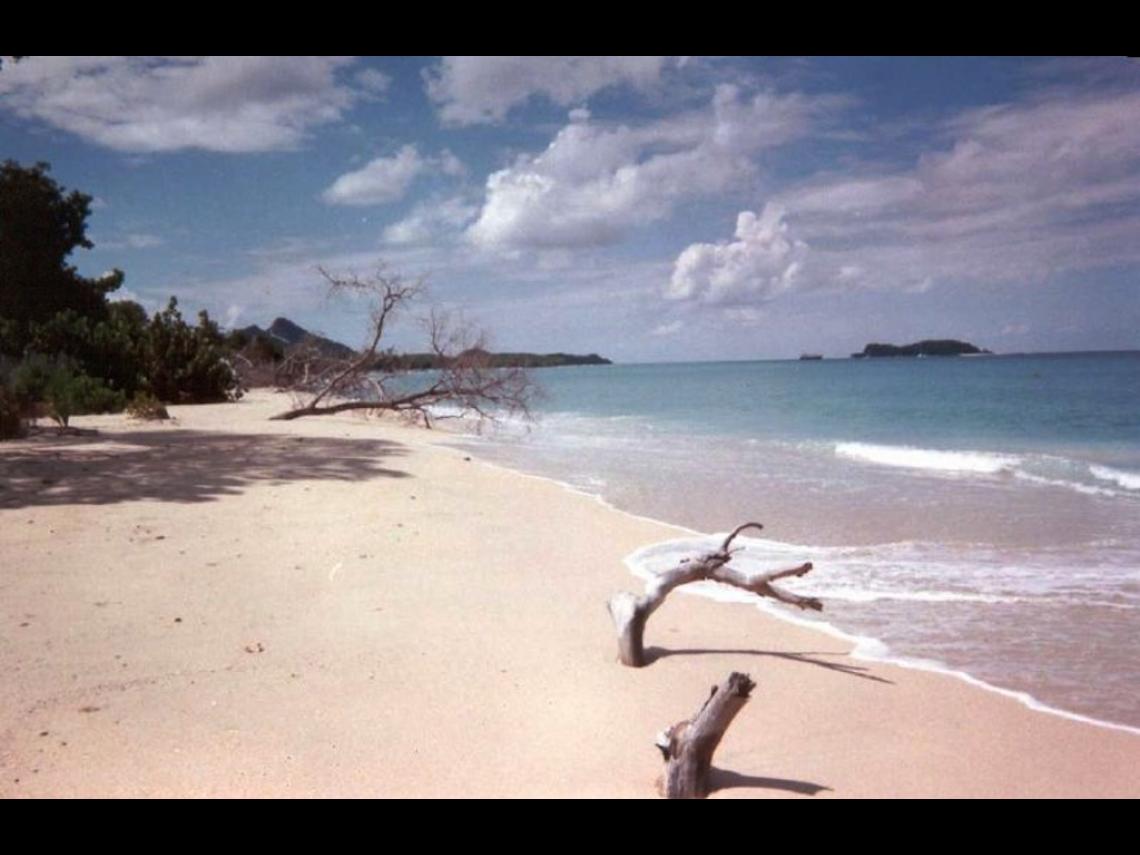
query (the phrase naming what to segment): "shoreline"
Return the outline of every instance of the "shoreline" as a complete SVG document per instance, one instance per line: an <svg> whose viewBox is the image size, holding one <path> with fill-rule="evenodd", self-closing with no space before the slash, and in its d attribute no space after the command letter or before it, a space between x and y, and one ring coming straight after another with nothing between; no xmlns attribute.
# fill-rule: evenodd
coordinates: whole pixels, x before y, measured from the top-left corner
<svg viewBox="0 0 1140 855"><path fill-rule="evenodd" d="M1001 686L935 659L924 659L891 652L876 654L865 649L878 645L890 652L890 645L873 636L851 633L827 620L804 618L775 604L726 589L724 598L719 598L690 587L678 588L678 593L706 598L715 602L731 602L751 605L773 618L829 635L851 645L850 658L870 662L883 662L889 665L953 677L967 684L1018 702L1027 709L1110 730L1140 735L1140 727L1053 706L1030 693ZM505 471L554 484L573 495L588 498L615 513L623 514L634 520L654 523L681 531L686 535L714 540L723 539L727 532L705 532L681 524L626 510L601 494L553 477L481 458L481 464ZM636 550L623 561L630 576L643 581L646 577L638 576L633 560ZM455 446L440 443L437 447L454 450ZM812 553L812 546L803 546L804 553ZM741 537L742 543L747 543L749 537ZM478 456L478 445L471 452Z"/></svg>
<svg viewBox="0 0 1140 855"><path fill-rule="evenodd" d="M1093 726L1140 735L1140 727L1098 718L1052 706L1029 693L993 684L964 670L933 659L923 659L890 652L880 655L867 651L866 647L880 645L889 651L890 646L876 637L851 633L827 620L805 618L759 598L750 599L736 591L726 589L724 598L719 600L690 586L677 589L677 593L718 601L752 605L768 616L810 630L821 632L851 645L849 656L856 660L882 663L909 669L953 677L972 686L1016 701L1028 709ZM722 540L727 532L702 532L680 524L623 509L598 493L588 491L556 478L515 468L498 462L480 459L480 463L505 471L557 485L571 494L591 499L607 509L639 521L654 523L675 529L691 536L708 538L712 541ZM629 574L641 582L645 577L638 576L632 561L636 551L622 560ZM454 449L444 443L439 448ZM740 541L746 543L749 538L745 535ZM812 547L804 547L805 552L810 552Z"/></svg>
<svg viewBox="0 0 1140 855"><path fill-rule="evenodd" d="M0 732L1 795L604 795L652 797L660 762L650 742L657 729L692 714L710 685L732 669L751 672L759 687L717 754L722 796L818 795L1140 795L1140 742L1133 732L1032 709L995 686L984 692L965 677L857 657L849 642L781 614L693 597L670 597L650 623L646 640L658 653L648 668L617 666L605 599L631 583L624 559L638 548L685 533L684 528L628 513L568 484L475 458L421 431L383 421L336 417L272 424L257 417L271 402L257 393L238 405L171 409L182 423L172 426L129 425L118 416L75 420L103 434L69 442L18 442L23 465L90 463L104 482L50 485L13 503L10 489L0 493L0 544L18 570L5 580L4 720ZM138 450L89 451L134 440ZM300 461L289 444L318 446ZM32 529L54 526L51 539Z"/></svg>

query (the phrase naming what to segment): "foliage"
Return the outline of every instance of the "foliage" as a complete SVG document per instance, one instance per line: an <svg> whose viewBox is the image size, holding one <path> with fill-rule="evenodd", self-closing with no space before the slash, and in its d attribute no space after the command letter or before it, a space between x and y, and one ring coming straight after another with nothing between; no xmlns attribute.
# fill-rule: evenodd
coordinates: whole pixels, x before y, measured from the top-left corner
<svg viewBox="0 0 1140 855"><path fill-rule="evenodd" d="M118 390L129 396L146 384L144 357L148 332L146 312L135 302L116 302L108 304L104 320L95 321L72 310L63 311L42 323L31 325L28 348L32 352L66 356L74 360L85 373L103 378L109 388Z"/></svg>
<svg viewBox="0 0 1140 855"><path fill-rule="evenodd" d="M65 423L71 415L123 406L127 399L143 390L164 401L183 403L224 401L238 396L238 380L221 332L203 311L195 328L183 322L174 297L166 309L149 320L142 306L132 302L109 302L106 296L124 281L120 270L92 280L80 276L67 259L76 248L92 248L86 232L92 197L77 191L68 192L50 177L47 163L25 168L10 160L0 165L0 354L25 361L14 369L9 394L26 410L38 402L49 402Z"/></svg>
<svg viewBox="0 0 1140 855"><path fill-rule="evenodd" d="M190 327L183 320L175 298L171 297L167 308L154 316L148 329L145 346L144 367L149 391L165 402L221 402L239 396L237 373L229 359L223 335L205 311L199 313L197 327Z"/></svg>
<svg viewBox="0 0 1140 855"><path fill-rule="evenodd" d="M156 420L165 420L170 418L165 406L158 399L148 392L137 392L127 406L127 412L132 418L151 421Z"/></svg>
<svg viewBox="0 0 1140 855"><path fill-rule="evenodd" d="M68 193L48 175L49 166L43 162L27 169L10 160L0 165L0 316L7 321L0 344L8 354L18 353L26 348L30 324L46 321L58 313L69 309L91 318L102 319L106 310L106 295L121 285L124 275L118 269L96 279L83 278L66 260L75 249L93 247L86 234L86 222L90 212L91 197L76 191Z"/></svg>
<svg viewBox="0 0 1140 855"><path fill-rule="evenodd" d="M48 404L48 414L62 426L67 427L71 415L112 412L122 409L126 400L122 392L108 388L101 379L91 377L79 370L75 362L67 357L48 357L41 354L33 354L21 362L12 370L9 380L9 393L22 413L34 412L34 406L42 401Z"/></svg>

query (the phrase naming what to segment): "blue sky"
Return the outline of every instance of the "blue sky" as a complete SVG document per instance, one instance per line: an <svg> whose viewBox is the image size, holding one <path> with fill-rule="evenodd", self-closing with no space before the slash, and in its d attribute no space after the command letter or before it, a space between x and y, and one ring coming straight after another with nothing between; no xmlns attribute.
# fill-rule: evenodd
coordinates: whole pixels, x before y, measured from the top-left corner
<svg viewBox="0 0 1140 855"><path fill-rule="evenodd" d="M329 301L317 267L366 275L377 267L428 280L431 299L486 330L496 349L596 351L621 361L791 358L806 350L842 356L870 342L958 336L998 351L1140 348L1140 63L1124 59L787 59L673 57L443 58L33 57L0 69L0 158L50 162L57 181L97 197L88 233L97 245L72 259L87 274L119 266L128 275L122 294L157 309L174 292L189 313L203 307L227 325L266 324L278 314L355 345L368 325L362 305ZM410 315L390 343L409 350L422 347L421 329Z"/></svg>

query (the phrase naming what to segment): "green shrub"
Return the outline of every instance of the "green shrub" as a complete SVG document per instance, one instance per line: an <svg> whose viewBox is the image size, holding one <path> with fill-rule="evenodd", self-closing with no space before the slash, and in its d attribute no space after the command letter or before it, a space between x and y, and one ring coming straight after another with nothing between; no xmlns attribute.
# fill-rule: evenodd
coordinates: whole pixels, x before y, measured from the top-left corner
<svg viewBox="0 0 1140 855"><path fill-rule="evenodd" d="M127 412L130 417L143 420L165 420L170 418L165 406L155 397L151 394L146 392L137 392L127 406Z"/></svg>
<svg viewBox="0 0 1140 855"><path fill-rule="evenodd" d="M50 416L65 428L71 416L76 415L122 411L125 404L125 396L121 391L109 389L101 379L92 378L85 374L61 372L53 377L47 388L47 400L51 408Z"/></svg>
<svg viewBox="0 0 1140 855"><path fill-rule="evenodd" d="M125 395L121 391L108 388L102 380L88 376L77 368L74 360L64 357L48 357L41 354L31 354L11 371L9 382L11 396L15 401L19 412L25 414L33 412L37 403L47 403L49 415L63 427L67 427L71 417L75 415L121 411L125 404Z"/></svg>

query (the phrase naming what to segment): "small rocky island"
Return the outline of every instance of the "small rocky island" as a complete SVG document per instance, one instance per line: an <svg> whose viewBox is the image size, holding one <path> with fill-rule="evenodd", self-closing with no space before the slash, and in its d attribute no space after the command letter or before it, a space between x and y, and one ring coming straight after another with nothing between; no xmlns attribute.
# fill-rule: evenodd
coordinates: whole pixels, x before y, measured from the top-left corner
<svg viewBox="0 0 1140 855"><path fill-rule="evenodd" d="M970 343L957 340L923 340L918 342L899 346L890 344L876 343L868 343L862 352L851 354L852 358L905 357L951 356L990 354L993 352L980 348Z"/></svg>

